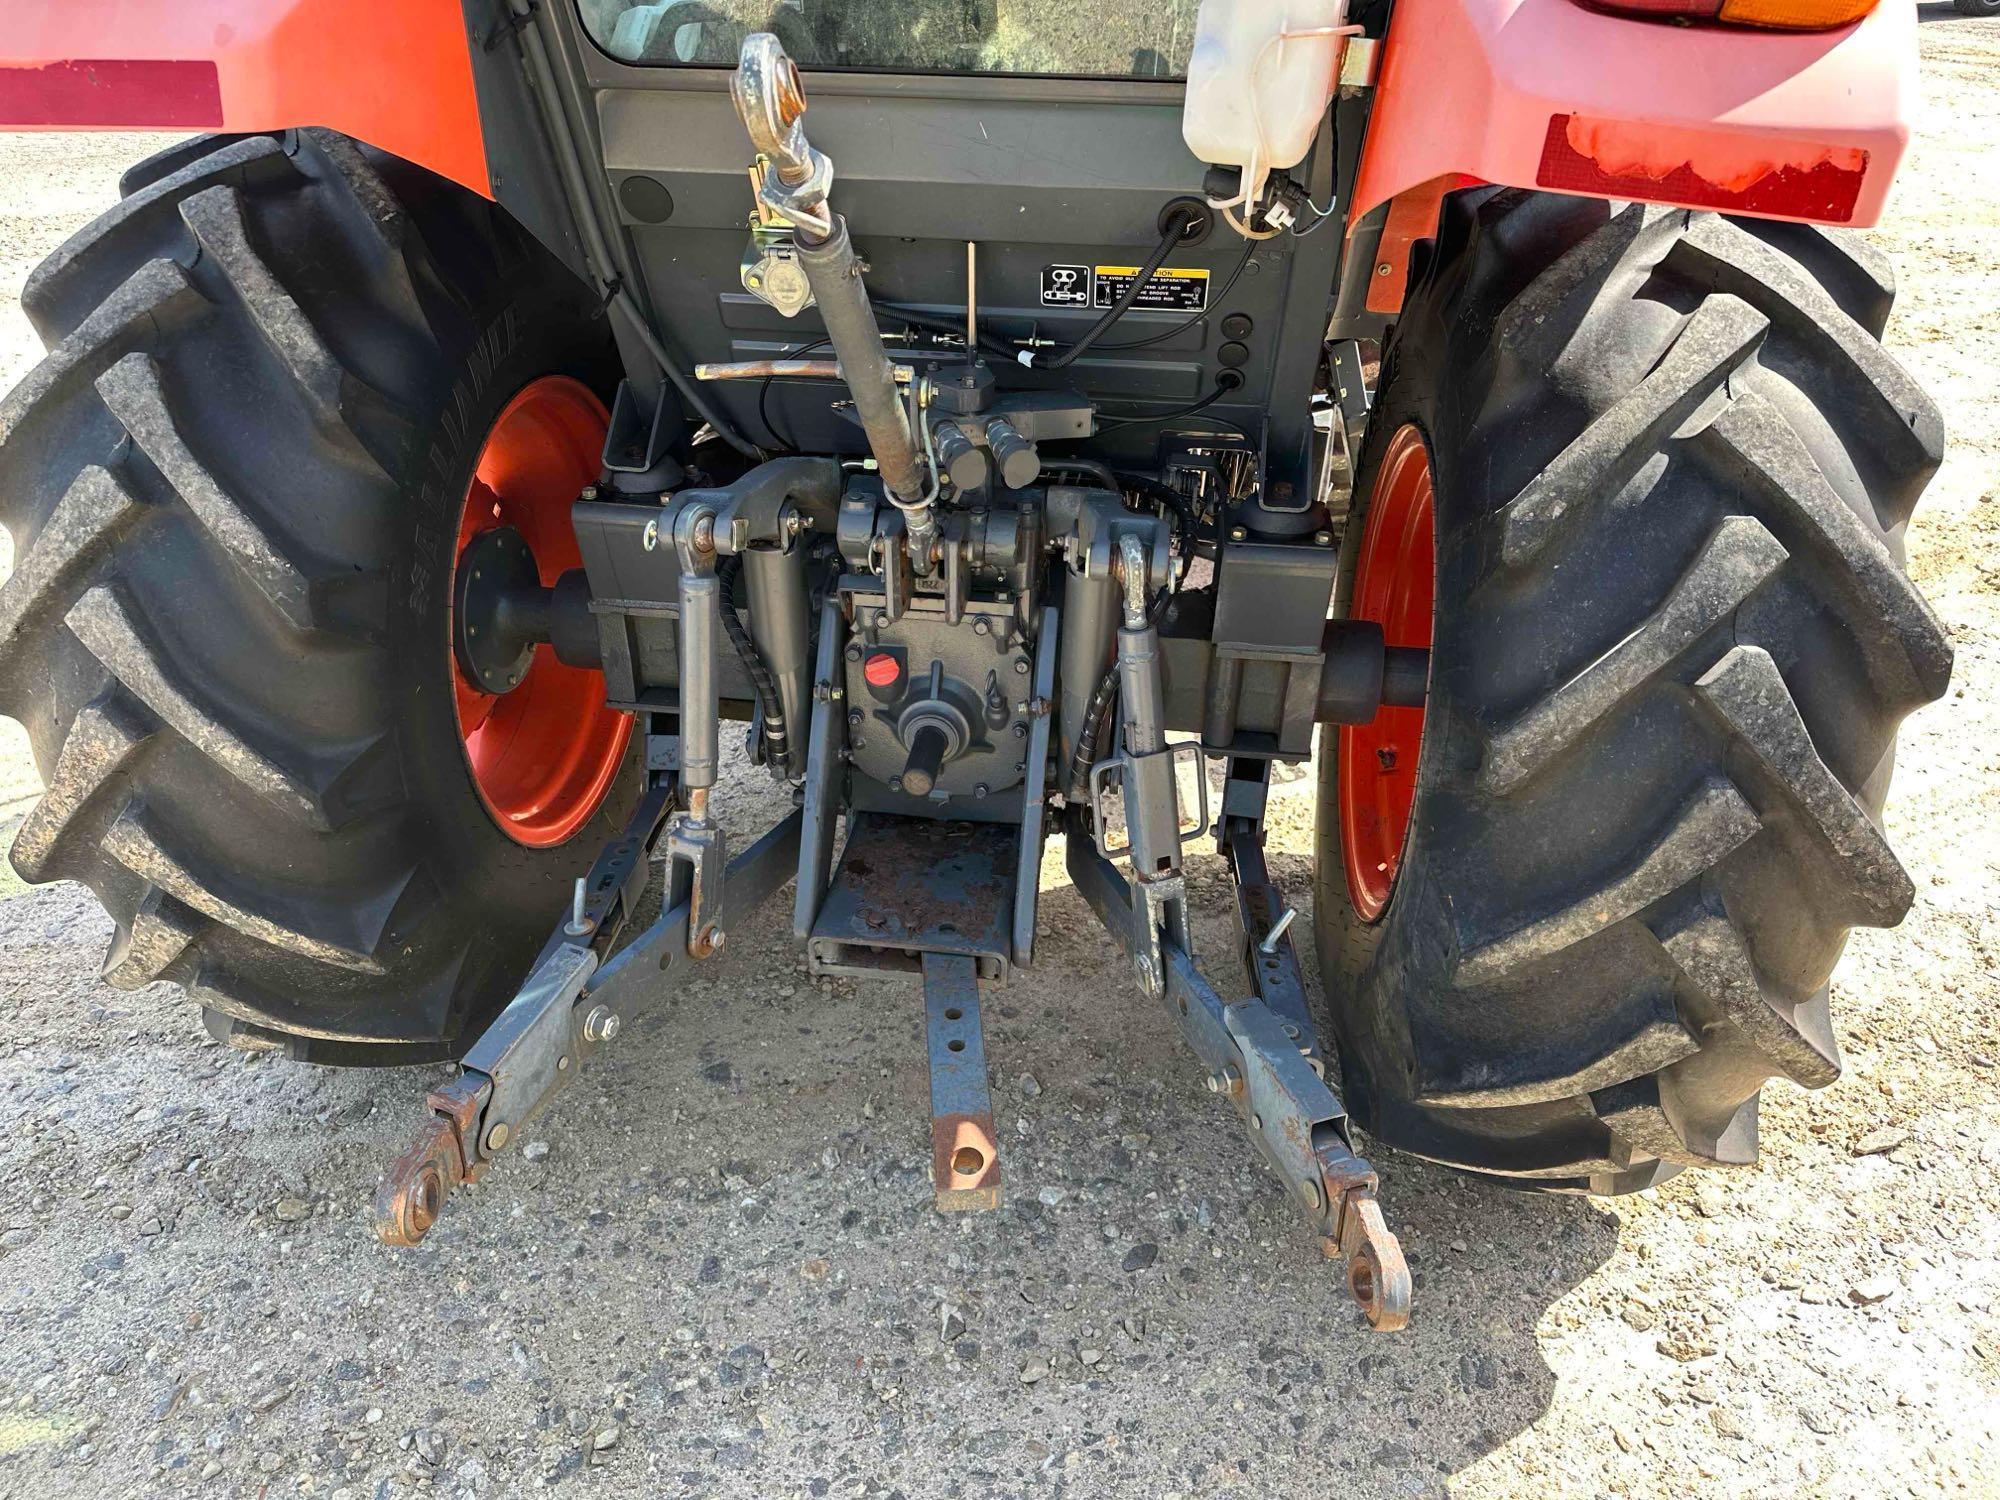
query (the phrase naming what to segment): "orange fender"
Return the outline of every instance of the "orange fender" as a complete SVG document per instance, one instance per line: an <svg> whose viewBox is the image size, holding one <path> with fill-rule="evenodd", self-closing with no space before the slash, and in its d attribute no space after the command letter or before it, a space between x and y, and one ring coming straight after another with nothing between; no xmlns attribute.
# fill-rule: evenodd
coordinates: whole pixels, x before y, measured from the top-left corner
<svg viewBox="0 0 2000 1500"><path fill-rule="evenodd" d="M1876 223L1908 141L1917 97L1915 14L1907 0L1886 0L1861 20L1837 30L1810 33L1669 24L1590 11L1573 0L1395 0L1349 222L1385 203L1393 204L1367 301L1375 311L1400 307L1410 242L1434 232L1438 200L1453 187L1482 183L1812 222L1860 225Z"/></svg>
<svg viewBox="0 0 2000 1500"><path fill-rule="evenodd" d="M492 197L477 106L465 18L458 0L5 0L0 5L0 129L168 129L249 132L315 125L333 128Z"/></svg>

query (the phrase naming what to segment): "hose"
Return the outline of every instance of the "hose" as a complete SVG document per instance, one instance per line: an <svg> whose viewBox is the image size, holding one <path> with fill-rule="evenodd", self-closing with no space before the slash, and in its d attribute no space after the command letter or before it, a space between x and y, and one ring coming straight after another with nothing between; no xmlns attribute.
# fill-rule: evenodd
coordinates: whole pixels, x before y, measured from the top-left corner
<svg viewBox="0 0 2000 1500"><path fill-rule="evenodd" d="M1103 723L1108 719L1118 686L1118 667L1115 660L1099 681L1087 703L1078 740L1073 749L1067 794L1069 800L1074 802L1087 800L1089 773L1096 760L1097 746Z"/></svg>
<svg viewBox="0 0 2000 1500"><path fill-rule="evenodd" d="M1073 344L1052 356L1042 356L1031 350L1022 350L1015 358L1024 367L1052 370L1064 368L1092 347L1134 304L1151 278L1196 220L1192 210L1182 207L1169 212L1161 241L1149 255L1119 299Z"/></svg>
<svg viewBox="0 0 2000 1500"><path fill-rule="evenodd" d="M741 570L741 558L730 556L717 561L716 574L721 593L721 621L736 654L750 679L763 720L767 763L781 775L787 763L789 751L788 731L775 678L763 660L736 609L733 598L734 587Z"/></svg>

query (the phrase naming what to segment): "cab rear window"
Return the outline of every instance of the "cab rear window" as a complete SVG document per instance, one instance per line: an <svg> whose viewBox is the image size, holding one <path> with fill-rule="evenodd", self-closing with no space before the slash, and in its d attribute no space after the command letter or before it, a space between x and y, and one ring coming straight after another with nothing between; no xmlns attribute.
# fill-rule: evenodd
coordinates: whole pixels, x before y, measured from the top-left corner
<svg viewBox="0 0 2000 1500"><path fill-rule="evenodd" d="M745 35L772 31L803 69L1178 80L1184 75L1193 39L1198 0L579 0L586 29L597 44L616 59L643 66L734 67Z"/></svg>

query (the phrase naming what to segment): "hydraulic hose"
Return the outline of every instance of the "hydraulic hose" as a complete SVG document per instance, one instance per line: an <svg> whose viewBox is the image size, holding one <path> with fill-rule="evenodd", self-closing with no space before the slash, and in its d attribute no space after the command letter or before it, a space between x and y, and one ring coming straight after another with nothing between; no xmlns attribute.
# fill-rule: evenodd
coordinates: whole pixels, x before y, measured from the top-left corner
<svg viewBox="0 0 2000 1500"><path fill-rule="evenodd" d="M1136 302L1144 288L1196 220L1193 210L1177 207L1169 213L1161 241L1149 255L1119 299L1071 346L1052 355L1043 356L1032 350L1023 350L1015 357L1022 366L1040 369L1063 369L1091 348Z"/></svg>
<svg viewBox="0 0 2000 1500"><path fill-rule="evenodd" d="M789 753L788 731L777 683L737 612L732 595L742 566L740 557L728 556L719 560L715 571L721 592L721 622L735 652L750 679L763 719L767 762L782 775L787 765Z"/></svg>

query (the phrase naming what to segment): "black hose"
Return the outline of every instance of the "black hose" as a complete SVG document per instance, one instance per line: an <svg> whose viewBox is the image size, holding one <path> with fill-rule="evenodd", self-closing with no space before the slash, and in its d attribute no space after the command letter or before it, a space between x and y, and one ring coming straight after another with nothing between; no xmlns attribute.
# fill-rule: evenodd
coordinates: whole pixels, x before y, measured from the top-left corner
<svg viewBox="0 0 2000 1500"><path fill-rule="evenodd" d="M1171 421L1200 413L1240 387L1242 382L1238 380L1226 383L1219 381L1215 388L1198 400L1163 412L1108 419L1097 423L1097 433L1125 426L1150 424ZM1248 437L1241 427L1217 417L1206 417L1207 422L1228 429L1248 441ZM1224 371L1225 375L1235 373Z"/></svg>
<svg viewBox="0 0 2000 1500"><path fill-rule="evenodd" d="M1117 477L1108 465L1096 460L1068 457L1058 458L1045 458L1043 465L1045 471L1067 471L1086 474L1096 479L1103 489L1116 492L1122 489Z"/></svg>
<svg viewBox="0 0 2000 1500"><path fill-rule="evenodd" d="M789 747L788 734L776 681L757 650L754 642L738 614L732 598L735 582L741 570L741 559L730 555L717 562L716 574L722 600L721 621L734 650L751 681L764 724L767 763L782 774L787 764Z"/></svg>
<svg viewBox="0 0 2000 1500"><path fill-rule="evenodd" d="M1149 348L1202 325L1224 309L1228 298L1247 266L1255 249L1255 242L1250 242L1220 287L1211 295L1208 308L1196 316L1145 339L1101 346L1100 352L1109 352Z"/></svg>
<svg viewBox="0 0 2000 1500"><path fill-rule="evenodd" d="M1025 367L1041 369L1062 369L1087 351L1134 305L1151 278L1197 219L1192 209L1176 208L1169 213L1161 240L1142 265L1123 294L1073 345L1051 356L1038 355L1031 351L1023 351L1015 358Z"/></svg>
<svg viewBox="0 0 2000 1500"><path fill-rule="evenodd" d="M1089 771L1095 762L1102 722L1107 719L1118 690L1119 669L1115 660L1099 680L1087 704L1077 742L1073 748L1067 796L1073 802L1088 800Z"/></svg>
<svg viewBox="0 0 2000 1500"><path fill-rule="evenodd" d="M962 343L965 330L963 320L926 312L899 303L879 301L875 303L878 312L907 326L953 337ZM1001 338L981 332L977 338L980 350L1010 362L1016 359L1018 350ZM969 359L972 351L967 351Z"/></svg>

